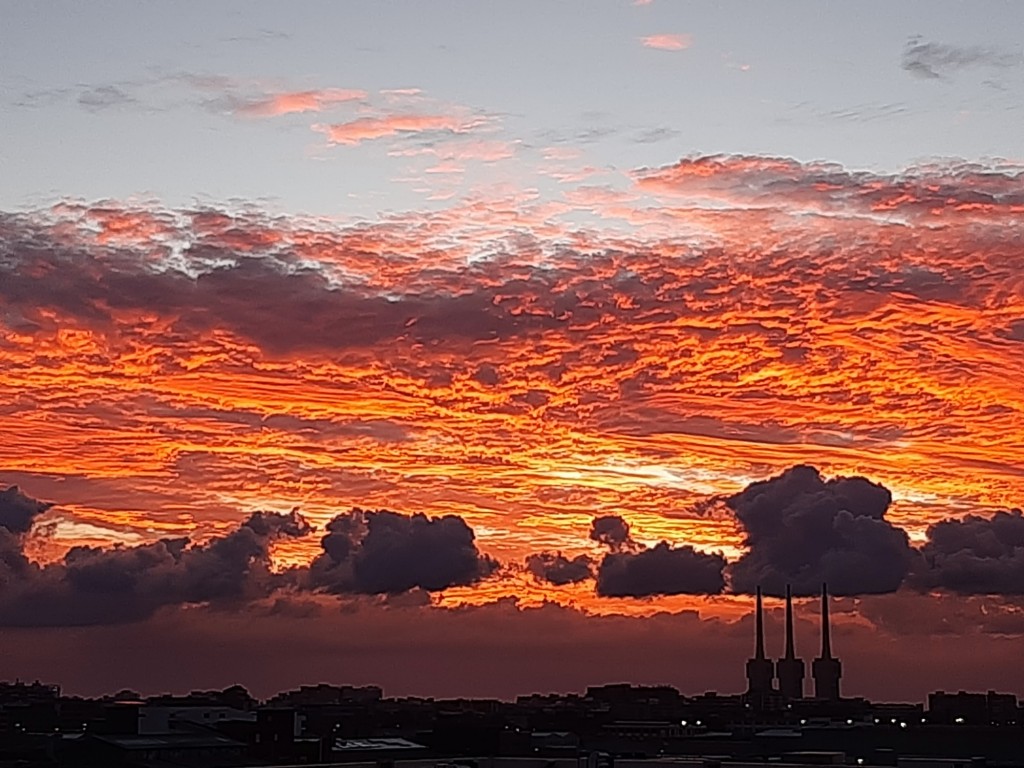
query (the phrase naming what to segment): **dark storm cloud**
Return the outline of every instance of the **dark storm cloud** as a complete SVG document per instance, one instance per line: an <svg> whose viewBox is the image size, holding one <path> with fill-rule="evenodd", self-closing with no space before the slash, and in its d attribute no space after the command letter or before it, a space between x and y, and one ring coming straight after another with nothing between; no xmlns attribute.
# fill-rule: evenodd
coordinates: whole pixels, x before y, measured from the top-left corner
<svg viewBox="0 0 1024 768"><path fill-rule="evenodd" d="M959 46L925 41L916 37L909 39L902 54L902 68L915 76L928 79L939 79L969 67L981 66L995 68L1004 68L1020 66L1024 61L1020 54L1012 54L978 46Z"/></svg>
<svg viewBox="0 0 1024 768"><path fill-rule="evenodd" d="M225 604L248 601L269 595L281 584L281 578L271 572L269 550L277 538L302 536L310 529L298 514L254 513L234 531L198 545L185 538L169 538L138 546L118 546L108 549L81 546L70 549L61 562L41 566L26 559L21 542L3 530L0 534L0 626L76 626L136 621L149 617L161 607L200 603Z"/></svg>
<svg viewBox="0 0 1024 768"><path fill-rule="evenodd" d="M16 486L11 486L0 491L0 526L13 534L24 534L31 528L34 521L38 516L53 506L51 503L39 501L26 495Z"/></svg>
<svg viewBox="0 0 1024 768"><path fill-rule="evenodd" d="M611 552L603 558L598 568L596 590L598 595L606 597L635 597L640 598L661 595L690 594L717 594L723 591L725 584L723 574L726 562L722 555L701 553L690 546L672 547L666 542L661 542L652 548L636 552Z"/></svg>
<svg viewBox="0 0 1024 768"><path fill-rule="evenodd" d="M528 556L526 563L527 569L539 580L556 585L563 585L580 582L593 576L593 563L587 555L580 555L571 559L560 553L544 552Z"/></svg>
<svg viewBox="0 0 1024 768"><path fill-rule="evenodd" d="M921 549L922 561L912 576L911 583L920 589L938 589L964 594L1024 595L1024 515L1018 510L998 512L990 518L969 515L960 520L945 520L928 527L928 542Z"/></svg>
<svg viewBox="0 0 1024 768"><path fill-rule="evenodd" d="M889 490L862 477L837 478L825 481L816 468L801 465L789 469L780 475L754 484L725 500L745 529L748 552L730 567L733 592L752 593L759 585L767 594L781 596L789 583L796 595L816 595L825 581L834 595L849 595L893 592L901 585L914 557L906 533L883 518L892 500Z"/></svg>
<svg viewBox="0 0 1024 768"><path fill-rule="evenodd" d="M593 519L590 534L590 539L606 546L615 551L635 548L637 544L631 539L628 521L617 515L608 515Z"/></svg>
<svg viewBox="0 0 1024 768"><path fill-rule="evenodd" d="M432 518L422 514L404 515L387 510L367 511L357 509L335 517L327 526L327 533L320 542L324 552L311 563L308 576L310 586L339 594L397 594L417 588L428 591L439 591L451 587L475 584L496 571L499 563L478 551L473 531L462 518L454 515Z"/></svg>

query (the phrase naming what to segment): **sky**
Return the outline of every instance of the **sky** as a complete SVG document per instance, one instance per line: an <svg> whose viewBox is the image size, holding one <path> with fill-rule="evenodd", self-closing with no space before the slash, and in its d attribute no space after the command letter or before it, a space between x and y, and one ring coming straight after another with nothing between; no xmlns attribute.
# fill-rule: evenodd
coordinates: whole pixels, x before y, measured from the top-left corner
<svg viewBox="0 0 1024 768"><path fill-rule="evenodd" d="M1024 691L1018 658L1024 632L1024 132L1024 6L1011 2L431 2L3 3L0 30L0 621L0 677L42 678L86 695L128 687L147 692L244 683L259 696L310 681L383 685L387 694L510 696L621 681L739 692L752 643L751 594L760 585L768 595L770 653L781 651L779 595L794 587L799 651L816 653L820 583L834 592L834 647L844 662L844 693L916 701L935 688Z"/></svg>

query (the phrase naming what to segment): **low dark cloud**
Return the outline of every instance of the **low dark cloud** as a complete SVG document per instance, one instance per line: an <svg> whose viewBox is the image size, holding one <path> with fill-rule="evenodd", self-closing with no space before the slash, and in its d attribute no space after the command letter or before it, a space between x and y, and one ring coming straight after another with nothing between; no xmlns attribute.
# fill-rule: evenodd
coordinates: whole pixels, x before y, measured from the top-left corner
<svg viewBox="0 0 1024 768"><path fill-rule="evenodd" d="M473 531L462 518L454 515L432 518L422 514L404 515L387 510L367 511L356 509L332 519L321 542L324 552L314 560L309 569L309 585L334 593L381 594L397 594L417 588L428 591L439 591L451 587L475 584L498 570L498 562L478 551Z"/></svg>
<svg viewBox="0 0 1024 768"><path fill-rule="evenodd" d="M556 585L563 585L580 582L593 576L593 563L587 555L579 555L574 558L568 558L561 553L545 552L528 556L526 562L527 570L539 580Z"/></svg>
<svg viewBox="0 0 1024 768"><path fill-rule="evenodd" d="M921 548L922 560L912 577L912 585L922 589L939 589L968 595L981 594L1024 595L1024 517L1020 509L999 512L990 518L970 515L960 520L945 520L928 527L928 542Z"/></svg>
<svg viewBox="0 0 1024 768"><path fill-rule="evenodd" d="M185 537L167 538L135 546L73 547L57 562L39 565L25 554L32 522L52 505L30 498L13 485L0 492L0 626L79 626L133 622L148 618L163 607L202 604L239 608L267 598L291 601L313 592L396 596L430 592L476 583L498 570L498 562L478 551L473 530L461 517L451 515L437 518L384 511L355 510L332 518L321 541L322 553L309 564L277 573L272 570L270 551L279 539L303 537L313 530L299 514L253 513L234 530L199 543ZM569 578L582 563L589 574L585 558L580 562L566 560L560 578Z"/></svg>
<svg viewBox="0 0 1024 768"><path fill-rule="evenodd" d="M596 571L596 594L605 597L649 597L659 595L690 594L716 594L723 591L725 584L723 574L726 562L722 555L701 553L688 545L675 547L664 541L649 549L632 538L629 523L617 514L593 518L589 538L609 548L609 552L601 559Z"/></svg>
<svg viewBox="0 0 1024 768"><path fill-rule="evenodd" d="M969 67L1009 68L1022 65L1024 58L1019 54L1013 54L981 46L961 46L925 41L917 37L909 39L902 54L902 68L915 76L927 79L941 79Z"/></svg>
<svg viewBox="0 0 1024 768"><path fill-rule="evenodd" d="M0 491L0 526L13 534L22 534L28 532L37 517L54 505L34 499L26 495L16 486L11 486Z"/></svg>
<svg viewBox="0 0 1024 768"><path fill-rule="evenodd" d="M608 547L613 551L638 548L636 544L631 537L629 523L617 514L593 518L590 534L590 539Z"/></svg>
<svg viewBox="0 0 1024 768"><path fill-rule="evenodd" d="M717 594L723 591L725 584L723 573L726 563L722 555L701 553L688 545L674 547L665 542L661 542L652 548L636 552L618 551L607 554L602 560L597 572L596 594L606 597L650 597L660 595L689 594Z"/></svg>
<svg viewBox="0 0 1024 768"><path fill-rule="evenodd" d="M884 519L892 499L889 490L862 477L841 477L825 481L816 468L800 465L770 479L757 482L725 500L745 529L748 552L730 567L733 592L752 593L759 585L767 594L782 596L788 583L796 595L816 595L825 581L834 595L849 595L893 592L901 585L915 556L905 532Z"/></svg>
<svg viewBox="0 0 1024 768"><path fill-rule="evenodd" d="M246 602L268 596L283 584L283 577L271 571L270 547L278 538L304 536L310 528L297 513L283 514L256 512L233 531L200 544L185 538L167 538L139 546L117 546L108 549L80 546L71 548L61 561L42 566L28 559L23 551L24 539L4 530L0 535L0 626L77 626L124 623L147 618L163 607L191 604L226 604Z"/></svg>

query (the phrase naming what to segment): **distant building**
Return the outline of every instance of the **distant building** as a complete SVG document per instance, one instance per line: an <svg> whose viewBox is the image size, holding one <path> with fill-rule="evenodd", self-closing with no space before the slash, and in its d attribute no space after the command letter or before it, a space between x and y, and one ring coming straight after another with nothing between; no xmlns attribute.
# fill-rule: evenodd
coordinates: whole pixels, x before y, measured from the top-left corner
<svg viewBox="0 0 1024 768"><path fill-rule="evenodd" d="M145 705L139 709L138 734L162 734L184 730L191 726L213 727L229 721L256 722L256 713L223 706L159 706Z"/></svg>
<svg viewBox="0 0 1024 768"><path fill-rule="evenodd" d="M928 695L928 718L930 722L948 724L991 725L1006 725L1015 724L1021 719L1016 696L989 691L985 693L973 693L960 691L955 694L937 691Z"/></svg>
<svg viewBox="0 0 1024 768"><path fill-rule="evenodd" d="M17 681L13 683L0 683L0 734L51 733L59 726L59 708L60 686L43 684L37 681L29 684Z"/></svg>
<svg viewBox="0 0 1024 768"><path fill-rule="evenodd" d="M212 733L186 733L182 734L148 735L112 735L82 734L68 744L66 758L70 764L88 766L108 766L187 765L199 768L238 764L245 754L245 745L229 738Z"/></svg>
<svg viewBox="0 0 1024 768"><path fill-rule="evenodd" d="M323 705L345 703L356 703L365 704L379 702L384 694L379 686L337 686L326 684L317 685L302 686L298 689L279 693L266 703L271 706L292 706Z"/></svg>

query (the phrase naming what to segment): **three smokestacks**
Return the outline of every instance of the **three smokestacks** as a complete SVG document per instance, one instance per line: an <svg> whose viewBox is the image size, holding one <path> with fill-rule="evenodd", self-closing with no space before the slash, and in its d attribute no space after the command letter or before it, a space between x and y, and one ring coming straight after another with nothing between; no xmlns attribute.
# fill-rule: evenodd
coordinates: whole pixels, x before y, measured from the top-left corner
<svg viewBox="0 0 1024 768"><path fill-rule="evenodd" d="M755 650L753 658L747 661L748 694L763 696L776 693L787 699L803 698L805 667L804 661L796 656L791 588L787 585L786 591L785 632L784 655L774 663L766 657L764 646L764 631L762 597L760 587L756 592L755 615ZM814 681L815 698L829 700L840 699L839 684L841 676L841 662L832 655L827 587L823 583L821 599L821 655L812 661L812 677Z"/></svg>

